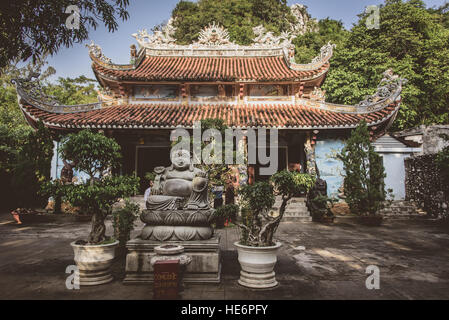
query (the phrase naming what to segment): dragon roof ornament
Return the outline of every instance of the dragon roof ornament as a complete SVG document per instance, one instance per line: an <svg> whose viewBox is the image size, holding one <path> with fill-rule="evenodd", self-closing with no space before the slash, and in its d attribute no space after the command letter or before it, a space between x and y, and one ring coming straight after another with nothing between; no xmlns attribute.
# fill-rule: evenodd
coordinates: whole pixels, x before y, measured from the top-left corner
<svg viewBox="0 0 449 320"><path fill-rule="evenodd" d="M46 94L38 78L40 74L33 71L27 78L23 78L13 79L11 83L15 84L18 96L29 104L39 109L54 113L69 113L82 112L99 109L101 108L101 103L96 103L76 105L61 105L56 99L56 97Z"/></svg>
<svg viewBox="0 0 449 320"><path fill-rule="evenodd" d="M372 106L376 105L385 101L390 100L394 98L395 100L400 99L400 94L402 90L402 86L407 83L407 79L401 78L393 73L392 69L388 69L383 73L383 77L378 85L376 93L372 95L366 96L364 100L357 104L356 107L363 108L367 108L372 109Z"/></svg>
<svg viewBox="0 0 449 320"><path fill-rule="evenodd" d="M108 64L112 64L112 63L111 59L106 57L102 52L102 50L100 46L95 44L92 40L90 44L86 44L86 46L89 50L89 54L93 57L104 63Z"/></svg>
<svg viewBox="0 0 449 320"><path fill-rule="evenodd" d="M142 47L146 47L150 45L170 45L175 44L176 40L174 36L176 29L173 25L174 19L170 18L167 24L160 30L154 30L151 36L146 29L140 30L136 33L131 35L137 40L138 44Z"/></svg>
<svg viewBox="0 0 449 320"><path fill-rule="evenodd" d="M272 31L268 32L262 24L258 26L253 28L253 33L255 34L255 38L253 38L253 46L274 46L289 47L292 45L291 42L296 36L292 35L291 33L286 31L282 32L280 36L275 36Z"/></svg>
<svg viewBox="0 0 449 320"><path fill-rule="evenodd" d="M333 55L333 51L336 47L336 45L331 43L330 41L320 49L320 54L314 58L313 58L311 63L305 64L296 64L295 61L294 55L290 55L290 66L295 70L301 71L305 71L314 70L319 68L329 61Z"/></svg>

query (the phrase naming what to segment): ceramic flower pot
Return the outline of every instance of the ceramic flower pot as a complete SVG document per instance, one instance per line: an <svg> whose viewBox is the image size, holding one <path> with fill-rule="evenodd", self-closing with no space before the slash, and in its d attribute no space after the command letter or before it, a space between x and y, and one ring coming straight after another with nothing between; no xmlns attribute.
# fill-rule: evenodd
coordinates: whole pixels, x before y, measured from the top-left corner
<svg viewBox="0 0 449 320"><path fill-rule="evenodd" d="M119 243L119 241L112 242L114 243L99 245L84 245L76 244L76 242L72 242L71 245L74 251L74 259L76 264L79 269L80 281L80 286L89 286L98 285L110 282L113 280L110 268L115 257L115 250Z"/></svg>
<svg viewBox="0 0 449 320"><path fill-rule="evenodd" d="M242 245L237 242L233 243L237 247L238 255L238 260L241 266L240 278L237 282L241 285L249 288L262 289L271 288L277 286L278 284L275 277L274 267L277 261L277 252L282 244L278 241L275 246L267 247L251 247Z"/></svg>

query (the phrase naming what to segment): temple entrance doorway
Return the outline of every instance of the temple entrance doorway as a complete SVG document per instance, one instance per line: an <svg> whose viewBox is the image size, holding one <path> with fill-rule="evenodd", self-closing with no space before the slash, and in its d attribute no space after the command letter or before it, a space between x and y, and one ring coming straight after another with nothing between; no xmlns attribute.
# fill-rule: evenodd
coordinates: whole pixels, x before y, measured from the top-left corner
<svg viewBox="0 0 449 320"><path fill-rule="evenodd" d="M140 187L139 191L142 195L148 186L148 182L145 178L145 174L148 172L153 172L155 167L162 166L166 167L170 165L170 147L152 146L136 146L136 168L135 170L136 174L140 179Z"/></svg>

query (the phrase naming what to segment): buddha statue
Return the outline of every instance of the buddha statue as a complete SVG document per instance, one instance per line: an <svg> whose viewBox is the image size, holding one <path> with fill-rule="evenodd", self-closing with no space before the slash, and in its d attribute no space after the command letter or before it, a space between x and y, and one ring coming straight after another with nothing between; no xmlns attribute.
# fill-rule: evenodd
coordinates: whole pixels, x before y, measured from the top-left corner
<svg viewBox="0 0 449 320"><path fill-rule="evenodd" d="M165 241L168 240L180 240L184 241L193 240L203 240L208 239L214 234L210 224L214 211L210 207L208 199L208 181L207 174L203 171L193 166L190 156L190 153L186 150L178 150L172 153L171 157L172 165L166 168L162 167L155 168L156 178L150 195L146 203L147 210L142 211L141 220L146 223L141 235L142 239Z"/></svg>

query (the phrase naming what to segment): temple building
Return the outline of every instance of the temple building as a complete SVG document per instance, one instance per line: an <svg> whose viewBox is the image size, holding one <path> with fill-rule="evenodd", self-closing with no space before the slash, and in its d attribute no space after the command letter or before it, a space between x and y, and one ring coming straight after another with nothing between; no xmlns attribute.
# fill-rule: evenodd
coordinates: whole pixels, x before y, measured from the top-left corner
<svg viewBox="0 0 449 320"><path fill-rule="evenodd" d="M262 127L279 129L279 143L278 148L279 170L287 168L309 172L314 171L316 163L322 178L328 180L329 194L335 194L342 183L341 164L332 157L332 153L340 150L351 129L355 128L362 119L366 120L374 140L385 133L394 120L400 106L403 79L393 75L391 71L386 71L375 95L368 97L357 105L339 105L325 102L325 92L320 88L329 70L334 47L331 43L325 45L314 59L308 64L295 64L295 49L291 34L286 33L276 36L261 26L254 28L253 45L243 46L231 42L227 30L214 23L203 29L197 41L188 45L178 45L174 36L174 28L170 21L162 30L149 34L145 29L133 35L139 46L131 45L129 64L116 64L106 57L99 46L93 43L88 46L94 73L101 88L98 102L86 105L59 105L41 93L32 82L22 80L16 81L20 107L29 124L34 127L39 120L52 130L62 133L69 133L84 129L101 130L114 139L122 146L123 160L122 173L143 176L155 167L169 165L170 132L176 128L192 129L194 122L209 118L220 118L231 128L245 129ZM245 168L249 182L264 178L259 175L259 164Z"/></svg>

